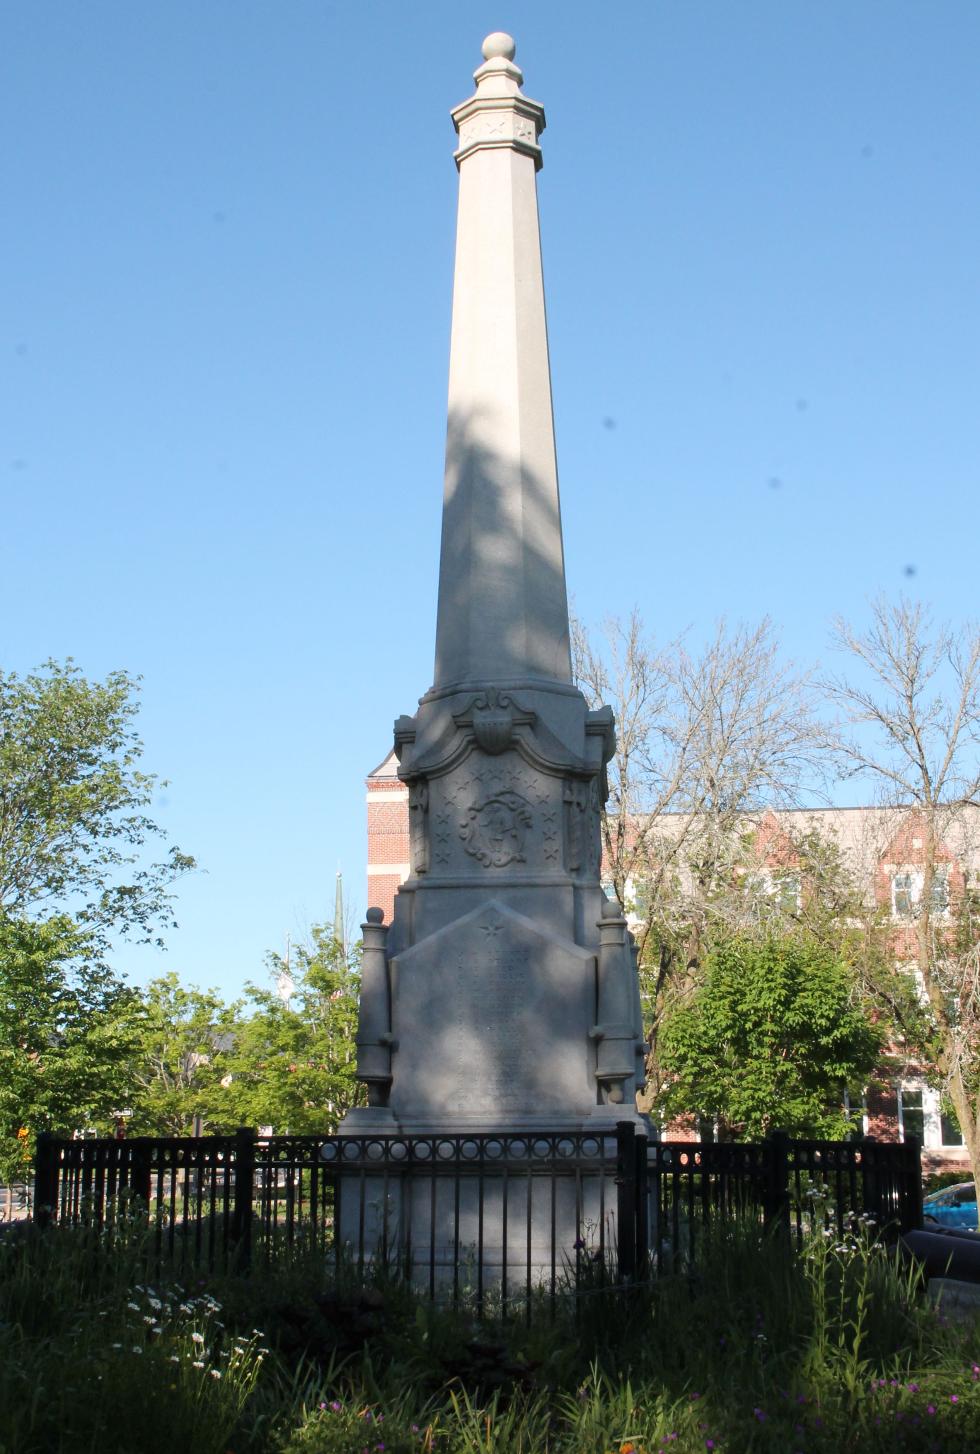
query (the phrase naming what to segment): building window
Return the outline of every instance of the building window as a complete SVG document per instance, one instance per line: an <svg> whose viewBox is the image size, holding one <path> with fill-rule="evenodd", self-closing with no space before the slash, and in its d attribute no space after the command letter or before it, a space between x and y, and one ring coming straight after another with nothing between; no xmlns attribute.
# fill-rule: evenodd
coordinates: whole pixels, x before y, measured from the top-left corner
<svg viewBox="0 0 980 1454"><path fill-rule="evenodd" d="M948 870L944 867L936 867L931 890L931 913L944 916L948 911L949 905L949 891Z"/></svg>
<svg viewBox="0 0 980 1454"><path fill-rule="evenodd" d="M717 1129L715 1120L711 1117L699 1115L696 1120L696 1131L697 1139L702 1143L714 1143L717 1138Z"/></svg>
<svg viewBox="0 0 980 1454"><path fill-rule="evenodd" d="M850 1090L845 1086L843 1093L843 1104L845 1117L853 1133L858 1133L865 1136L868 1134L868 1119L866 1094L863 1090L859 1092Z"/></svg>
<svg viewBox="0 0 980 1454"><path fill-rule="evenodd" d="M640 919L645 919L648 913L650 904L650 887L648 882L644 880L635 880L633 887L633 914Z"/></svg>
<svg viewBox="0 0 980 1454"><path fill-rule="evenodd" d="M915 916L922 901L923 882L924 876L920 870L904 869L892 875L892 912L895 917L908 919ZM930 898L930 913L942 916L948 914L949 902L949 888L948 867L939 866L935 869Z"/></svg>
<svg viewBox="0 0 980 1454"><path fill-rule="evenodd" d="M802 882L800 872L793 870L782 870L774 872L767 869L752 873L746 873L742 881L742 887L756 916L765 919L774 913L793 916L799 912L802 904Z"/></svg>
<svg viewBox="0 0 980 1454"><path fill-rule="evenodd" d="M941 1103L941 1145L952 1147L964 1145L962 1131L951 1102L944 1096Z"/></svg>
<svg viewBox="0 0 980 1454"><path fill-rule="evenodd" d="M784 871L773 876L772 883L772 896L781 911L789 916L797 913L801 907L801 877L799 873L794 871Z"/></svg>
<svg viewBox="0 0 980 1454"><path fill-rule="evenodd" d="M903 871L894 875L892 881L892 910L895 917L902 918L912 918L921 884L917 885L915 881L917 876L911 872Z"/></svg>
<svg viewBox="0 0 980 1454"><path fill-rule="evenodd" d="M898 1091L898 1106L900 1133L903 1142L914 1136L922 1145L924 1140L925 1120L922 1089L901 1087Z"/></svg>

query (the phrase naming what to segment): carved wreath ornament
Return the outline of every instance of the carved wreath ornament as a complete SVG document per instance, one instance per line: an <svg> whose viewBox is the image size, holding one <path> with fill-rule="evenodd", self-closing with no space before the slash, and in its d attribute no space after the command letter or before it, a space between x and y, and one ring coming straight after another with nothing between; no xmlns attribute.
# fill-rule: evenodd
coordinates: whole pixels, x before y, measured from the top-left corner
<svg viewBox="0 0 980 1454"><path fill-rule="evenodd" d="M522 796L506 789L490 797L482 803L469 808L460 826L460 834L468 854L475 857L485 866L502 867L513 861L525 862L524 846L525 836L533 821L530 805Z"/></svg>

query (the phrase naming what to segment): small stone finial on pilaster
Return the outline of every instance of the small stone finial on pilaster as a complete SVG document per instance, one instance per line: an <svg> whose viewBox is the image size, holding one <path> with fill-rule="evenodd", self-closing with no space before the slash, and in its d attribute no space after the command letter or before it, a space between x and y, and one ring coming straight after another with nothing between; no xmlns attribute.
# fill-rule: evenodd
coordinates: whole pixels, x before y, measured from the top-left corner
<svg viewBox="0 0 980 1454"><path fill-rule="evenodd" d="M604 901L598 926L600 938L599 948L597 998L598 1022L590 1033L597 1046L596 1078L605 1104L622 1104L632 1099L635 1081L635 1032L632 1024L631 985L630 971L632 966L627 947L627 924L618 900Z"/></svg>
<svg viewBox="0 0 980 1454"><path fill-rule="evenodd" d="M380 908L372 907L367 910L365 923L361 925L363 942L357 1049L357 1078L367 1085L369 1107L387 1107L392 1076L391 1065L392 1049L390 986L386 954L387 926L383 925L384 915Z"/></svg>

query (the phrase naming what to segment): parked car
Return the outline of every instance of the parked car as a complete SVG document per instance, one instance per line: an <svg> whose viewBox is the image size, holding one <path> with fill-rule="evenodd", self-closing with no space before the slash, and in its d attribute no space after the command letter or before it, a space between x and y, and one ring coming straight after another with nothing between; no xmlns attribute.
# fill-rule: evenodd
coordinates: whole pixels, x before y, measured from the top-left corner
<svg viewBox="0 0 980 1454"><path fill-rule="evenodd" d="M923 1198L923 1220L926 1228L934 1226L976 1230L978 1226L978 1213L976 1187L972 1181L949 1186Z"/></svg>

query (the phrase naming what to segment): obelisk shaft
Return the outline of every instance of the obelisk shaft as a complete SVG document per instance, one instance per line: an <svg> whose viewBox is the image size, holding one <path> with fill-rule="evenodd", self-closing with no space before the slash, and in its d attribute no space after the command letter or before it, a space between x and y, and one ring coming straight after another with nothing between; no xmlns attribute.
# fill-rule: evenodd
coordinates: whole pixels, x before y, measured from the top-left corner
<svg viewBox="0 0 980 1454"><path fill-rule="evenodd" d="M449 390L449 406L434 689L492 683L571 682L569 637L535 175L541 159L536 139L544 126L543 108L520 93L521 71L504 55L490 58L475 74L477 93L452 114L461 140L457 156L460 171Z"/></svg>

